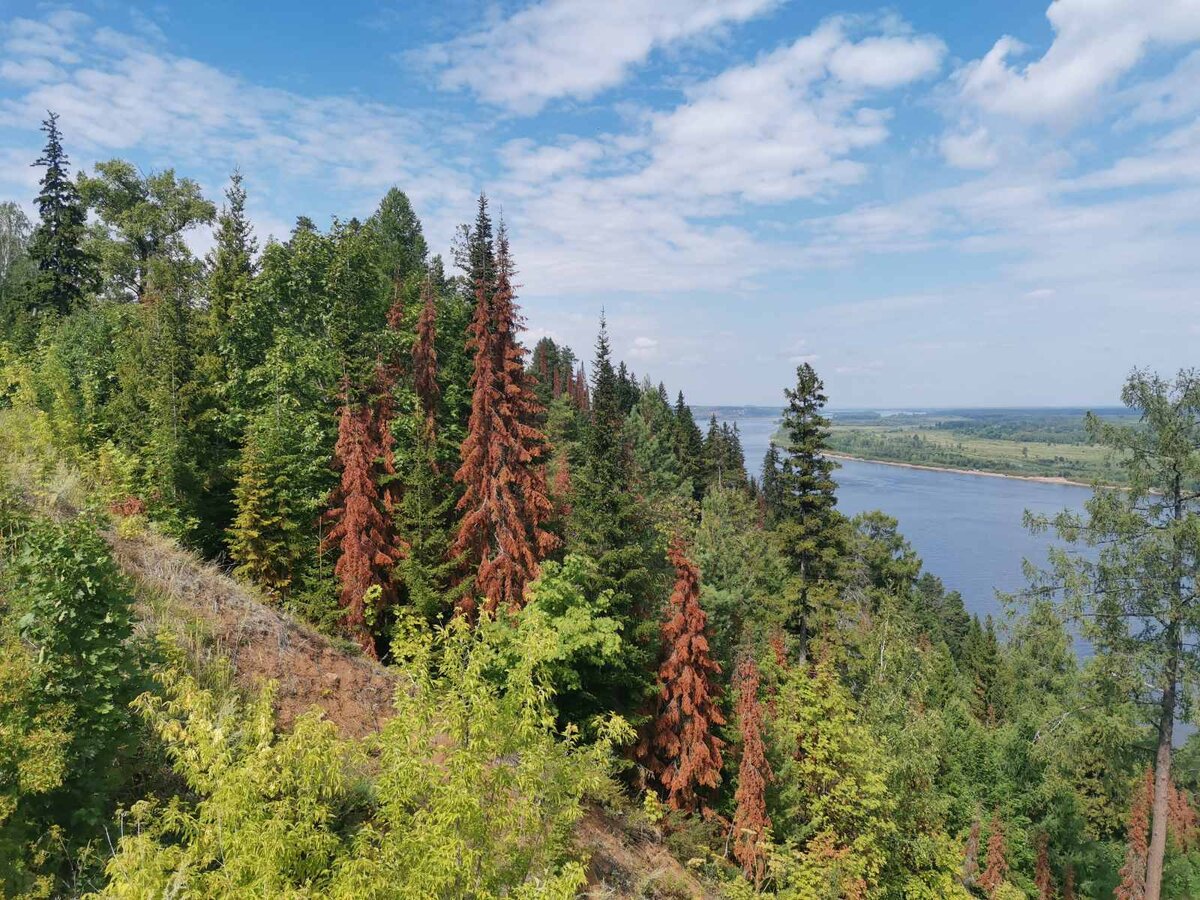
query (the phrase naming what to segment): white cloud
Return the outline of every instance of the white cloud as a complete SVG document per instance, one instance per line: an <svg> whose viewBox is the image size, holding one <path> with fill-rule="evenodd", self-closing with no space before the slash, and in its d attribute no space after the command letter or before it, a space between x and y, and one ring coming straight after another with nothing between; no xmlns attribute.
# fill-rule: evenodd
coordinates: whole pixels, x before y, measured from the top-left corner
<svg viewBox="0 0 1200 900"><path fill-rule="evenodd" d="M750 290L752 279L795 252L721 219L746 203L779 204L801 197L831 194L837 187L862 180L868 170L853 154L887 140L888 109L870 102L886 99L882 93L934 73L945 49L934 37L906 34L895 23L831 20L811 33L749 64L735 66L687 89L684 101L672 109L642 114L643 127L623 134L559 139L541 144L525 139L508 143L501 156L507 170L496 192L519 235L528 293L574 293L596 291Z"/></svg>
<svg viewBox="0 0 1200 900"><path fill-rule="evenodd" d="M945 48L937 38L910 35L870 36L854 41L848 21L831 20L812 33L750 64L735 67L689 90L687 102L673 110L651 116L650 164L626 181L629 189L640 194L672 191L705 197L737 197L756 202L774 202L812 195L863 179L866 167L849 157L856 151L882 143L888 135L886 110L864 105L874 90L898 87L936 72Z"/></svg>
<svg viewBox="0 0 1200 900"><path fill-rule="evenodd" d="M471 182L460 170L443 162L426 123L392 107L355 98L308 96L257 85L190 58L172 54L144 38L103 27L76 13L54 13L43 22L19 19L7 24L2 32L6 57L0 69L0 90L8 89L0 105L0 125L31 133L49 108L57 112L77 167L85 166L89 158L131 152L152 163L178 166L186 174L219 184L235 166L290 178L289 196L274 198L280 203L295 203L295 182L318 183L325 192L336 188L356 202L372 202L394 183L403 187L426 216L449 235L452 226L441 212L451 206L457 214L470 207ZM280 186L268 177L262 187L269 192ZM34 153L41 144L40 136L31 138ZM306 210L319 216L326 211Z"/></svg>
<svg viewBox="0 0 1200 900"><path fill-rule="evenodd" d="M1046 13L1056 36L1044 55L1020 68L1009 61L1028 49L1013 37L1003 36L983 58L967 64L956 74L962 98L984 110L1027 122L1068 123L1088 113L1104 93L1144 58L1154 45L1180 46L1200 39L1200 3L1190 0L1054 0Z"/></svg>
<svg viewBox="0 0 1200 900"><path fill-rule="evenodd" d="M963 169L987 169L997 164L999 155L986 128L981 126L965 133L950 132L944 135L940 142L940 150L946 161L952 166Z"/></svg>
<svg viewBox="0 0 1200 900"><path fill-rule="evenodd" d="M650 360L656 358L658 354L659 345L659 341L654 338L646 336L639 336L634 339L627 352L628 357L638 360Z"/></svg>
<svg viewBox="0 0 1200 900"><path fill-rule="evenodd" d="M440 86L449 89L467 88L484 100L521 113L534 113L548 101L562 97L589 98L623 80L633 66L645 60L655 49L734 23L744 22L773 8L782 0L607 0L601 4L573 0L541 0L485 28L418 52L412 58L439 71Z"/></svg>

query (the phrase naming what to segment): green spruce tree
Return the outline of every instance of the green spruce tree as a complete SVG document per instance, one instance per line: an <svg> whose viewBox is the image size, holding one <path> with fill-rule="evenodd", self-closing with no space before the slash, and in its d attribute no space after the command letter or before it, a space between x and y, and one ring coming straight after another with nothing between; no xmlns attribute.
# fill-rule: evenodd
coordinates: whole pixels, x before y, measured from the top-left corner
<svg viewBox="0 0 1200 900"><path fill-rule="evenodd" d="M29 244L29 255L37 267L36 285L30 298L34 312L54 312L63 315L82 305L87 297L97 286L96 262L84 245L86 233L86 207L69 175L69 161L57 123L58 116L51 111L41 127L47 138L43 154L33 165L45 168L36 202L40 218Z"/></svg>

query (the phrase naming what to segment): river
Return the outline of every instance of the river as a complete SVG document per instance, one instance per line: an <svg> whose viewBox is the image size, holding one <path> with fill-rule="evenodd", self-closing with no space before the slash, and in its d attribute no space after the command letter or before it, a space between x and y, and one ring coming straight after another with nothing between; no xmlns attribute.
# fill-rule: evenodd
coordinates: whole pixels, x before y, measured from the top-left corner
<svg viewBox="0 0 1200 900"><path fill-rule="evenodd" d="M947 588L960 592L969 611L977 614L999 616L1002 608L995 592L1015 592L1024 586L1023 558L1044 566L1051 537L1031 534L1022 525L1024 510L1050 514L1067 508L1079 510L1090 495L1090 488L1013 479L922 470L869 462L842 460L836 473L838 508L847 515L878 509L897 519L902 533L924 561L925 569L942 579ZM758 475L770 440L778 426L778 413L760 408L698 407L693 411L705 431L709 415L715 412L719 420L738 424L749 474Z"/></svg>

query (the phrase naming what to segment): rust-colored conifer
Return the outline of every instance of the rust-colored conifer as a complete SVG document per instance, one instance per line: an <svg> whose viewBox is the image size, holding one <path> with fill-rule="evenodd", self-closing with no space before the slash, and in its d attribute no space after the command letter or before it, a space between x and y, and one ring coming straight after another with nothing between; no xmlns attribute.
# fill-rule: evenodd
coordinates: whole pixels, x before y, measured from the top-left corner
<svg viewBox="0 0 1200 900"><path fill-rule="evenodd" d="M1075 889L1075 871L1073 865L1068 863L1065 868L1062 900L1076 900Z"/></svg>
<svg viewBox="0 0 1200 900"><path fill-rule="evenodd" d="M1151 808L1154 794L1154 768L1148 767L1139 783L1132 799L1127 834L1127 846L1125 862L1119 873L1121 880L1113 894L1118 900L1142 900L1145 896L1149 841Z"/></svg>
<svg viewBox="0 0 1200 900"><path fill-rule="evenodd" d="M725 721L716 702L716 690L712 680L721 671L718 663L712 659L706 634L707 618L699 602L700 572L686 555L682 541L675 539L671 544L668 557L676 572L676 581L662 629L664 657L658 672L660 695L657 716L655 720L649 764L667 792L667 802L672 808L691 812L697 808L697 789L716 787L720 781L723 741L714 734L714 728Z"/></svg>
<svg viewBox="0 0 1200 900"><path fill-rule="evenodd" d="M1006 844L1001 820L998 811L994 816L989 828L990 833L988 841L985 868L978 881L979 885L989 898L996 896L1001 886L1006 882L1009 869Z"/></svg>
<svg viewBox="0 0 1200 900"><path fill-rule="evenodd" d="M423 303L421 313L417 323L416 336L412 350L413 385L424 416L426 434L431 439L435 433L435 417L440 395L440 388L437 381L436 324L436 305L432 281L427 277L422 286L421 293Z"/></svg>
<svg viewBox="0 0 1200 900"><path fill-rule="evenodd" d="M571 381L568 392L571 400L580 411L587 412L591 409L587 376L581 363L577 372Z"/></svg>
<svg viewBox="0 0 1200 900"><path fill-rule="evenodd" d="M1038 892L1038 900L1052 900L1055 895L1055 883L1049 859L1049 839L1047 834L1041 833L1037 840L1037 852L1035 866L1035 886Z"/></svg>
<svg viewBox="0 0 1200 900"><path fill-rule="evenodd" d="M460 555L474 566L474 591L460 602L460 612L471 617L475 612L475 596L484 598L484 612L491 613L500 607L518 610L524 603L524 586L537 576L540 561L558 541L543 525L553 512L545 482L543 458L546 447L545 437L535 424L543 412L526 375L522 350L515 337L521 325L512 287L513 270L507 236L502 225L499 233L494 293L483 280L476 285L476 310L469 332L468 347L474 351L474 369L471 379L472 405L467 434L461 449L461 465L454 478L465 486L457 507L463 515L451 554Z"/></svg>
<svg viewBox="0 0 1200 900"><path fill-rule="evenodd" d="M1196 813L1187 792L1180 789L1173 783L1169 787L1168 802L1168 832L1177 851L1182 852L1190 851L1196 846L1198 834L1197 830L1198 826Z"/></svg>
<svg viewBox="0 0 1200 900"><path fill-rule="evenodd" d="M765 831L772 825L766 809L766 786L774 777L766 755L762 711L758 698L760 680L758 667L752 656L746 655L739 663L735 678L736 708L742 749L735 799L733 854L743 869L744 875L756 888L760 886L766 869Z"/></svg>
<svg viewBox="0 0 1200 900"><path fill-rule="evenodd" d="M399 557L384 510L375 472L378 447L373 435L375 417L369 404L353 404L344 385L338 437L335 447L334 464L342 473L325 517L334 523L325 540L325 547L340 551L334 572L340 583L339 603L344 610L342 624L349 636L357 642L369 656L377 657L369 621L372 615L393 601L394 595L390 574L391 568ZM380 588L376 608L367 610L366 594L374 585Z"/></svg>

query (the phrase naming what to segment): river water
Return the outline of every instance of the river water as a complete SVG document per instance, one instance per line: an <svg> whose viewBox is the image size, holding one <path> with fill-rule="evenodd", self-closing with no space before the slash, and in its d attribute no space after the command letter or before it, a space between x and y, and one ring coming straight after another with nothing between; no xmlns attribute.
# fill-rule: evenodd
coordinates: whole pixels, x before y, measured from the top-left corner
<svg viewBox="0 0 1200 900"><path fill-rule="evenodd" d="M897 519L901 531L924 562L925 569L941 578L948 589L960 591L969 612L1000 617L1001 607L996 591L1015 592L1025 586L1023 559L1045 566L1051 539L1048 535L1032 535L1022 526L1023 512L1052 513L1065 509L1081 509L1090 492L1088 488L1003 478L921 470L868 462L840 460L841 466L835 473L839 509L847 515L878 509ZM762 409L708 408L694 410L703 430L710 414L739 426L748 472L756 476L779 421L777 413Z"/></svg>

